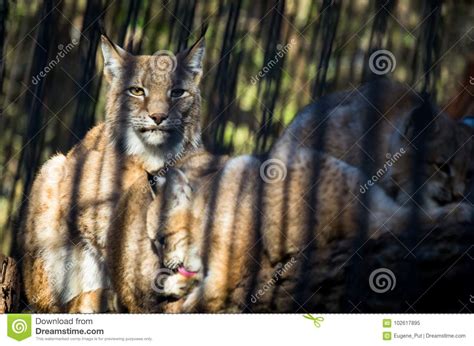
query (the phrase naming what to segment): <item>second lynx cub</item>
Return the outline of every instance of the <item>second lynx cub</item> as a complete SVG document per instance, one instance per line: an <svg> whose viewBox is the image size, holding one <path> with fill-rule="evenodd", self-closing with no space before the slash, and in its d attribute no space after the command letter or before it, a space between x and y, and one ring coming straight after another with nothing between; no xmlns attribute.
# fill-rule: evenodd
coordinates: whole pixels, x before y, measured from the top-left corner
<svg viewBox="0 0 474 346"><path fill-rule="evenodd" d="M162 283L163 296L181 297L186 293L191 284L202 279L202 264L195 236L189 230L193 223L192 216L190 212L191 207L192 189L189 181L185 174L179 169L170 169L166 177L166 183L159 187L157 195L149 207L147 214L147 228L150 238L155 238L161 251L162 262L165 267L174 271L172 275L167 274Z"/></svg>

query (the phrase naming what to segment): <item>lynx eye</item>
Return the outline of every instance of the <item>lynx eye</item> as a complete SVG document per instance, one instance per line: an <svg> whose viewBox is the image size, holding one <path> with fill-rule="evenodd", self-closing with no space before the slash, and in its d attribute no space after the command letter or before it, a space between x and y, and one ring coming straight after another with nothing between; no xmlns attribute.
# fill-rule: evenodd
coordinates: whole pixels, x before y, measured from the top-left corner
<svg viewBox="0 0 474 346"><path fill-rule="evenodd" d="M161 246L164 246L165 244L165 237L163 236L159 236L158 239L158 241Z"/></svg>
<svg viewBox="0 0 474 346"><path fill-rule="evenodd" d="M188 95L189 94L186 90L182 89L173 89L172 91L171 89L170 96L172 98L180 98Z"/></svg>
<svg viewBox="0 0 474 346"><path fill-rule="evenodd" d="M450 173L450 168L449 164L445 163L434 163L433 166L434 166L436 170L448 175L449 177Z"/></svg>
<svg viewBox="0 0 474 346"><path fill-rule="evenodd" d="M144 96L145 94L145 90L142 88L133 86L128 89L128 92L133 96Z"/></svg>
<svg viewBox="0 0 474 346"><path fill-rule="evenodd" d="M474 171L468 171L466 175L466 181L468 186L470 186L470 185L473 181L474 175Z"/></svg>

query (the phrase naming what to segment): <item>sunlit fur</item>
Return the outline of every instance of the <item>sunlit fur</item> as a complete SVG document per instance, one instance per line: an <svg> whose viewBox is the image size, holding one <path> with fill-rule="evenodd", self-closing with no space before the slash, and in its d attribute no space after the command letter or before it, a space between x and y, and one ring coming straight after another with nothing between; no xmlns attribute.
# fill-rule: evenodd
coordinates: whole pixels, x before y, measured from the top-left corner
<svg viewBox="0 0 474 346"><path fill-rule="evenodd" d="M262 266L263 275L270 275L278 266L293 257L298 258L300 267L303 256L321 252L331 242L337 240L350 241L361 232L361 213L366 212L368 217L367 237L376 238L389 232L395 235L408 231L410 208L397 203L378 186L374 186L368 195L368 211L360 202L359 186L364 180L359 170L343 161L307 148L294 149L279 141L267 157L262 158L249 155L227 159L217 158L203 151L196 153L176 168L187 176L173 174L166 178L172 189L163 189L155 195L150 193L145 182L138 182L119 203L126 215L117 223L124 233L123 240L126 244L138 244L131 248L127 246L117 247L126 253L116 253L112 262L116 289L123 304L132 312L166 311L173 312L206 311L211 312L242 311L248 303L245 289L254 268ZM422 225L431 228L436 224L454 224L471 220L473 211L463 205L448 205L443 207L430 209L429 214L421 217ZM270 182L263 181L260 169L267 158L281 160L287 172L285 179ZM188 278L172 270L181 265L189 271L198 271L194 277ZM298 278L291 277L297 269L288 273L288 289L292 290ZM154 290L154 281L164 272L160 279L160 291ZM286 312L292 304L279 307ZM260 264L254 261L260 257Z"/></svg>
<svg viewBox="0 0 474 346"><path fill-rule="evenodd" d="M347 161L312 148L314 138L307 138L317 126L316 120L300 116L295 122L299 132L286 133L279 139L267 157L243 156L228 159L215 157L203 151L197 152L175 167L185 174L186 180L178 175L166 177L173 190L163 190L156 194L150 192L146 181L137 182L120 202L119 209L125 211L117 227L123 231L122 243L135 245L118 247L125 253L116 252L112 261L114 284L122 303L132 312L166 311L171 312L200 311L241 311L248 303L245 291L256 258L260 258L261 286L279 265L293 257L302 260L303 254L321 253L330 242L337 240L349 242L361 232L361 215L367 213L367 237L376 238L390 231L395 236L407 231L411 213L410 206L399 203L380 185L372 186L363 205L360 187L365 179L360 170L347 162L360 163L359 150L349 151ZM436 225L449 225L472 221L472 208L466 203L448 203L442 206L433 206L420 215L421 226L431 229ZM333 125L333 138L328 139L328 151L336 155L351 142L351 136L344 137L344 131L361 130L360 121L351 122L348 116L345 121ZM263 162L268 159L280 160L286 170L286 179L264 184L260 170ZM180 265L199 272L192 278L186 278L178 273L169 273ZM297 280L293 276L297 270L293 270L286 275L285 287L291 292ZM163 270L166 275L160 291L153 289L156 278ZM390 115L396 118L396 112L406 112L404 104L394 108ZM279 304L281 311L288 311L292 301ZM406 176L412 175L399 166L395 171ZM343 115L352 107L337 109ZM380 156L387 153L382 143ZM192 187L191 199L186 184ZM295 141L293 135L304 142ZM334 97L346 97L342 93Z"/></svg>
<svg viewBox="0 0 474 346"><path fill-rule="evenodd" d="M117 216L116 205L123 193L138 179L147 179L147 172L153 172L163 167L164 161L180 152L200 146L200 98L198 86L204 46L202 39L190 49L177 55L177 69L157 73L156 62L157 56L132 56L103 37L104 72L108 83L106 113L106 121L90 130L82 141L69 151L67 155L58 154L43 165L32 186L27 212L24 216L19 241L23 251L23 275L28 302L34 310L45 312L62 311L87 312L114 311L118 309L111 287L111 281L107 268L107 243L116 237L118 230L110 226ZM137 85L147 90L146 95L140 98L130 95L128 88ZM187 89L186 96L173 100L168 96L173 88ZM149 115L155 113L166 113L167 119L156 125ZM144 131L152 127L155 131Z"/></svg>

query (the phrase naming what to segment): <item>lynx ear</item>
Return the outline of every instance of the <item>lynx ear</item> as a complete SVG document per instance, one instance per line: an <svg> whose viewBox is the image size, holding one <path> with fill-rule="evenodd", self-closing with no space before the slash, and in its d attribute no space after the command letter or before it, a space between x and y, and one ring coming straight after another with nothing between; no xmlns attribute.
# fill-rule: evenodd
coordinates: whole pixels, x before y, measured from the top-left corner
<svg viewBox="0 0 474 346"><path fill-rule="evenodd" d="M199 84L202 74L203 64L203 60L205 52L205 39L202 35L191 47L180 53L178 55L180 59L181 63L184 67L186 69L190 71L194 74L195 83Z"/></svg>
<svg viewBox="0 0 474 346"><path fill-rule="evenodd" d="M109 82L113 77L117 76L124 63L125 60L130 54L119 46L114 44L109 38L104 35L101 35L101 47L104 60L104 75Z"/></svg>
<svg viewBox="0 0 474 346"><path fill-rule="evenodd" d="M430 102L424 101L411 112L408 116L405 122L403 129L403 133L408 139L414 138L418 135L415 131L426 131L428 135L432 136L438 134L440 130L440 120L432 106Z"/></svg>

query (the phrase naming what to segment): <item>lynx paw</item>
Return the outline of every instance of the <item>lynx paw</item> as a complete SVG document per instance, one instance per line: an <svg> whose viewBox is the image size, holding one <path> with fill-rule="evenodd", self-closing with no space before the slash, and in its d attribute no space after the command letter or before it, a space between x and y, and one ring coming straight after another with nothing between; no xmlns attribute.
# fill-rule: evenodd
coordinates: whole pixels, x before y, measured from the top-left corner
<svg viewBox="0 0 474 346"><path fill-rule="evenodd" d="M181 311L181 312L185 313L186 312L196 312L198 307L198 303L201 301L202 295L201 289L200 287L196 287L186 298L182 306Z"/></svg>
<svg viewBox="0 0 474 346"><path fill-rule="evenodd" d="M189 285L189 280L180 274L178 273L169 276L164 282L163 291L164 295L179 298L183 296L187 293Z"/></svg>
<svg viewBox="0 0 474 346"><path fill-rule="evenodd" d="M474 221L474 207L468 203L461 202L463 203L451 203L437 209L432 213L429 218L431 222L438 224L449 225L464 223L468 223Z"/></svg>

